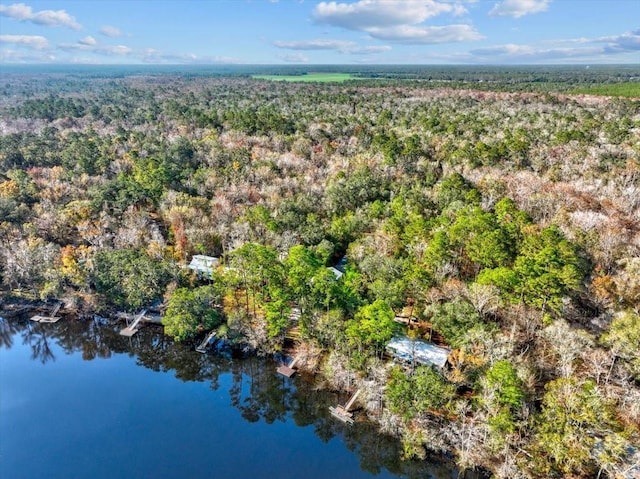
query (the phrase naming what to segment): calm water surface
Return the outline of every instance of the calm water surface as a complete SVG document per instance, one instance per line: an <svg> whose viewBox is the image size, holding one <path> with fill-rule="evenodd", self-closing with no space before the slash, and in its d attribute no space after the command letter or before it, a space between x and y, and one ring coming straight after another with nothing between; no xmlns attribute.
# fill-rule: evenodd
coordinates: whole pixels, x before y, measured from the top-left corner
<svg viewBox="0 0 640 479"><path fill-rule="evenodd" d="M380 478L403 477L448 479L458 477L450 465L435 461L399 461L399 443L378 433L367 423L345 426L327 414L327 408L339 400L334 394L316 392L312 383L301 378L286 379L276 374L274 362L262 359L233 359L214 354L202 355L193 351L193 345L176 345L162 335L159 327L147 326L132 339L118 336L119 327L103 320L79 321L64 319L56 324L37 324L24 319L0 319L0 478L249 478Z"/></svg>

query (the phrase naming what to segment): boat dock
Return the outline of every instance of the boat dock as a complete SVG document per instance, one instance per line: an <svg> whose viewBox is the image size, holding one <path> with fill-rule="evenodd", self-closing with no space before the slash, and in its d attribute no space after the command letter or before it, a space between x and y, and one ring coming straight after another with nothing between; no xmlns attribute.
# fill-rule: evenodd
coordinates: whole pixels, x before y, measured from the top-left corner
<svg viewBox="0 0 640 479"><path fill-rule="evenodd" d="M207 349L210 344L211 340L216 337L216 330L212 330L206 337L200 344L200 345L196 347L196 351L202 353L206 353Z"/></svg>
<svg viewBox="0 0 640 479"><path fill-rule="evenodd" d="M55 323L62 318L56 315L62 306L63 302L58 302L51 312L49 316L35 315L30 318L31 321L42 323Z"/></svg>
<svg viewBox="0 0 640 479"><path fill-rule="evenodd" d="M333 407L329 407L329 410L333 416L345 423L352 424L354 423L353 414L350 410L361 391L359 388L351 397L344 407L340 405Z"/></svg>
<svg viewBox="0 0 640 479"><path fill-rule="evenodd" d="M138 332L137 326L142 320L147 311L146 309L140 312L131 325L129 325L125 328L120 331L120 335L130 337Z"/></svg>
<svg viewBox="0 0 640 479"><path fill-rule="evenodd" d="M293 359L289 365L282 364L277 368L277 372L282 375L289 378L293 376L296 372L295 366L300 357L298 354L297 356L293 358Z"/></svg>
<svg viewBox="0 0 640 479"><path fill-rule="evenodd" d="M301 339L300 329L298 325L301 317L301 310L297 307L293 307L288 318L289 322L289 326L285 334L285 339L289 340L295 343ZM289 378L293 376L297 371L295 366L302 356L296 355L289 364L282 364L277 368L277 372L282 375Z"/></svg>

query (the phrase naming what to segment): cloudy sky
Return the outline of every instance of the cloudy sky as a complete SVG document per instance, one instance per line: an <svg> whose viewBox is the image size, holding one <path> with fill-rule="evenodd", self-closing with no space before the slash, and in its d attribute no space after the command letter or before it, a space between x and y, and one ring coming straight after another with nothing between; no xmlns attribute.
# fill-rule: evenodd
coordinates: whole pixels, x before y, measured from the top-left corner
<svg viewBox="0 0 640 479"><path fill-rule="evenodd" d="M640 64L640 0L352 0L330 1L294 0L43 0L24 3L0 3L0 63L96 63L103 64L170 63L207 63L418 64L629 63Z"/></svg>

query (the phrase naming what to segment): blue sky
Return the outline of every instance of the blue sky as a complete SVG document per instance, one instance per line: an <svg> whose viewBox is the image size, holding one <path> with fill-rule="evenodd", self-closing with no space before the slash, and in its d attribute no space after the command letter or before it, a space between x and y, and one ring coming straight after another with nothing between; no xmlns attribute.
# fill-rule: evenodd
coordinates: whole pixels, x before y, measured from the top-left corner
<svg viewBox="0 0 640 479"><path fill-rule="evenodd" d="M355 0L321 1L299 0L82 0L69 1L44 0L0 3L0 63L35 63L160 64L201 63L278 64L282 63L339 64L456 64L640 63L640 0Z"/></svg>

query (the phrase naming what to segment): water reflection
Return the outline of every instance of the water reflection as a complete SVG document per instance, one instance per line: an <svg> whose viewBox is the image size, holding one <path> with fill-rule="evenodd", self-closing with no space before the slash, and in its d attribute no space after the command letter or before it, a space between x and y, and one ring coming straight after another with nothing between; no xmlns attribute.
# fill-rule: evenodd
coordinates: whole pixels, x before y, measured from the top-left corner
<svg viewBox="0 0 640 479"><path fill-rule="evenodd" d="M0 347L8 349L12 348L13 342L13 337L17 331L17 327L14 322L12 322L5 318L0 315Z"/></svg>
<svg viewBox="0 0 640 479"><path fill-rule="evenodd" d="M43 327L40 323L36 323L28 322L25 330L22 334L23 344L28 345L31 350L31 359L40 361L43 364L55 360L55 356L52 350L52 345L50 345L50 340L47 329Z"/></svg>
<svg viewBox="0 0 640 479"><path fill-rule="evenodd" d="M364 422L349 426L334 420L328 412L329 406L337 404L336 394L317 390L312 378L298 377L287 379L275 373L276 364L268 359L258 358L241 359L213 354L205 355L195 352L191 344L175 343L163 334L160 326L146 326L130 339L119 335L120 325L99 317L86 320L74 320L67 318L53 324L32 323L26 318L4 319L0 316L0 347L10 349L16 337L20 336L24 344L31 348L32 358L44 364L56 360L51 347L56 344L67 354L80 352L84 360L107 359L113 354L123 353L135 358L138 365L159 372L170 372L183 381L206 382L214 392L222 385L221 377L231 378L229 392L232 407L236 408L246 421L271 423L290 421L301 427L312 426L315 435L325 443L338 436L349 450L357 454L362 469L375 475L386 469L391 473L411 478L429 478L440 479L456 477L457 473L450 463L442 460L420 461L400 461L401 447L398 441L378 433L375 425Z"/></svg>

